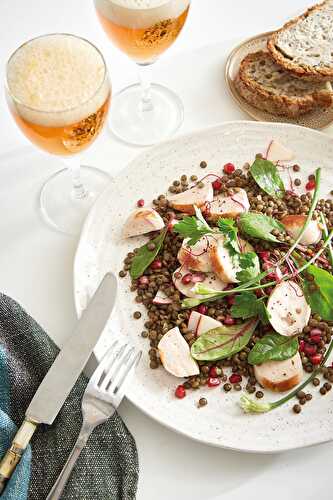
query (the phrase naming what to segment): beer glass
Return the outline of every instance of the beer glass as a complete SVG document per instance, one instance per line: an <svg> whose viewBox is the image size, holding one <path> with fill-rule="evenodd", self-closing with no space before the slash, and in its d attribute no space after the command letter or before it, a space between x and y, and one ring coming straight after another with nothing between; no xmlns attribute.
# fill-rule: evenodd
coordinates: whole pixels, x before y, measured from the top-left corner
<svg viewBox="0 0 333 500"><path fill-rule="evenodd" d="M113 97L112 108L110 115L110 123L111 129L116 136L125 142L136 145L151 145L165 139L176 131L183 121L183 104L177 95L169 89L159 84L151 83L150 67L158 58L175 41L183 27L188 14L190 0L94 0L97 15L103 28L114 44L138 65L140 83L128 86Z"/></svg>
<svg viewBox="0 0 333 500"><path fill-rule="evenodd" d="M31 142L46 152L61 157L69 168L65 168L54 174L44 183L40 195L40 208L47 223L60 231L70 234L79 233L83 220L97 196L104 188L109 178L103 171L90 167L80 167L79 154L95 140L103 127L110 103L111 87L104 59L99 50L87 40L73 35L56 33L40 36L25 43L12 54L7 64L5 90L9 108L19 128Z"/></svg>

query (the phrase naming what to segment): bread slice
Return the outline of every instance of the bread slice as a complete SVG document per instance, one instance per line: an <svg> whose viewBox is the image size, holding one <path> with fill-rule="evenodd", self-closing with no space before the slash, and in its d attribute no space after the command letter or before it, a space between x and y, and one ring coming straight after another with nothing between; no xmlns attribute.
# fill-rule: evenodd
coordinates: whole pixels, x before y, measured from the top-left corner
<svg viewBox="0 0 333 500"><path fill-rule="evenodd" d="M316 82L306 81L295 77L275 63L268 52L262 51L246 55L241 63L239 71L235 81L235 84L241 96L248 102L255 107L273 114L295 118L319 107L326 108L332 105L333 98L332 87L329 82Z"/></svg>
<svg viewBox="0 0 333 500"><path fill-rule="evenodd" d="M309 9L302 15L290 21L281 29L272 34L268 41L268 49L275 61L285 69L291 72L296 76L319 81L326 80L328 81L333 80L333 0L327 0L322 3L314 6Z"/></svg>

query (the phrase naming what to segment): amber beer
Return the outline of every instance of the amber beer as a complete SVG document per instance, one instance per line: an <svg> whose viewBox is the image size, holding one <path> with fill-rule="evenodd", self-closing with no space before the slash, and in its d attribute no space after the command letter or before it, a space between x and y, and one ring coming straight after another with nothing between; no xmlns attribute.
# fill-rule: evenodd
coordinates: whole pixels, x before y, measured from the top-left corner
<svg viewBox="0 0 333 500"><path fill-rule="evenodd" d="M37 38L20 47L9 60L7 68L7 97L10 109L16 122L28 139L42 149L54 154L65 156L80 152L91 144L99 133L105 121L110 101L110 84L105 74L104 60L98 50L85 40L67 35L48 36Z"/></svg>
<svg viewBox="0 0 333 500"><path fill-rule="evenodd" d="M155 61L177 38L186 20L189 8L189 0L94 0L98 16L105 31L114 44L137 63L150 63Z"/></svg>

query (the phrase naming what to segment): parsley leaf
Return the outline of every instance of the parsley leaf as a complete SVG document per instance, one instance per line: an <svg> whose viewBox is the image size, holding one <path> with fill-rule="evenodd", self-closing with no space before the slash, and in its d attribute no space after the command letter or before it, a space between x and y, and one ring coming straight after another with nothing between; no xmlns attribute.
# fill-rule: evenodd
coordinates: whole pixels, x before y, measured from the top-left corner
<svg viewBox="0 0 333 500"><path fill-rule="evenodd" d="M260 270L260 265L258 257L255 252L245 252L247 253L237 255L238 264L241 270L236 273L236 277L241 283L246 282L254 278L259 274Z"/></svg>
<svg viewBox="0 0 333 500"><path fill-rule="evenodd" d="M192 216L185 217L185 218L177 223L173 226L173 230L178 233L185 238L189 238L189 241L187 243L188 246L192 246L196 244L204 235L213 233L213 231L207 223L204 218L200 210L195 206L196 217Z"/></svg>
<svg viewBox="0 0 333 500"><path fill-rule="evenodd" d="M254 293L250 292L245 292L240 295L236 295L234 304L231 309L231 313L232 317L245 319L258 316L264 325L269 323L269 315L263 298L258 299Z"/></svg>
<svg viewBox="0 0 333 500"><path fill-rule="evenodd" d="M240 250L238 240L238 229L233 219L223 218L218 220L218 227L220 232L225 236L225 241L223 245L231 251L231 255L236 253L240 253Z"/></svg>

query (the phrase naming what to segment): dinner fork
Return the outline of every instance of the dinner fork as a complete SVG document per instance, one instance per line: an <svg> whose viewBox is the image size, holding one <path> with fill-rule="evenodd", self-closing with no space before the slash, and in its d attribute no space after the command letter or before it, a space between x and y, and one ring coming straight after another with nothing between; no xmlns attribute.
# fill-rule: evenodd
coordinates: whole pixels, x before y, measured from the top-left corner
<svg viewBox="0 0 333 500"><path fill-rule="evenodd" d="M82 401L82 408L83 422L79 436L70 455L57 480L51 490L46 500L58 500L62 493L78 458L88 439L94 428L109 419L115 412L123 398L125 385L140 360L142 351L135 351L134 347L129 347L127 343L118 348L119 341L115 341L110 347L102 359L92 376L85 391Z"/></svg>

